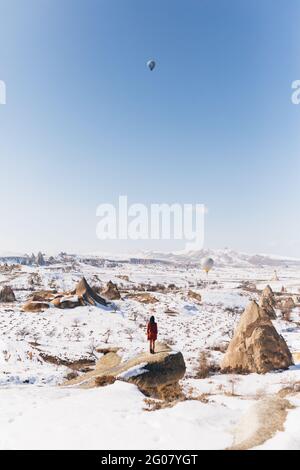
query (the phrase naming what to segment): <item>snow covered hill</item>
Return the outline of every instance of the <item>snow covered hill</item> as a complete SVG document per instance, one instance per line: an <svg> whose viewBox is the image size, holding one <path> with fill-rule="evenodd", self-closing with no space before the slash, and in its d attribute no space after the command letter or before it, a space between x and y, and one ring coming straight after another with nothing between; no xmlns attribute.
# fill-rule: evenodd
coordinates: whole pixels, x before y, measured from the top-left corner
<svg viewBox="0 0 300 470"><path fill-rule="evenodd" d="M139 256L141 258L161 260L181 264L200 264L202 259L206 257L210 257L214 259L216 266L225 267L241 267L258 266L256 267L265 266L293 266L297 265L300 266L300 259L263 254L248 254L228 249L204 249L197 251L172 253L152 252L145 252Z"/></svg>

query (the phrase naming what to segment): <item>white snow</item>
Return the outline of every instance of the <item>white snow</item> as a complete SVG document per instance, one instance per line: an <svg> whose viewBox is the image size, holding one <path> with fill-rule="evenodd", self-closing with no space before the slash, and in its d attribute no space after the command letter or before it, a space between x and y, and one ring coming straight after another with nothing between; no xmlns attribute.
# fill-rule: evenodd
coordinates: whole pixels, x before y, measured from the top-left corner
<svg viewBox="0 0 300 470"><path fill-rule="evenodd" d="M222 252L219 259L232 256L228 266L223 262L209 273L208 279L197 267L183 265L110 263L92 265L77 258L73 262L63 261L49 266L39 267L24 266L20 269L0 270L0 285L10 285L15 291L17 303L0 305L0 448L130 448L177 449L225 448L232 444L232 430L244 410L260 397L273 394L300 381L300 363L287 370L261 375L224 375L216 373L206 379L196 379L199 356L205 350L210 360L218 364L223 356L222 348L228 344L242 312L249 300L258 299L257 295L240 287L243 281L252 281L260 290L268 284L276 291L280 291L283 284L288 292L299 295L300 282L299 267L295 264L276 266L279 281L271 281L274 273L274 265L257 266L241 255L242 264L238 264L234 253ZM146 337L146 325L150 315L154 315L158 323L158 338L184 354L187 370L182 385L190 399L173 407L151 412L145 410L144 397L135 386L118 381L112 385L92 390L59 387L71 369L44 359L51 356L65 361L91 360L102 357L95 348L118 347L123 361L148 349ZM40 313L22 312L21 307L33 290L54 289L60 292L71 291L83 275L91 285L103 285L110 280L116 282L122 293L122 300L116 301L110 309L89 306L63 310L52 308ZM295 409L289 411L284 432L278 433L260 448L300 448L298 423L300 403L295 400ZM291 321L284 320L278 310L274 325L287 342L292 352L300 351L300 308L293 309ZM149 292L160 301L152 304L143 304L126 296L126 292L139 287L141 283L152 285L161 284L165 286L175 284L175 290ZM143 364L128 370L123 379L144 371ZM189 288L202 296L201 303L194 302L188 295ZM203 395L209 403L198 399Z"/></svg>
<svg viewBox="0 0 300 470"><path fill-rule="evenodd" d="M141 363L140 365L129 368L127 371L120 373L117 377L117 378L124 379L128 379L132 377L135 377L139 375L147 372L147 368L146 370L145 367L147 364L148 363Z"/></svg>
<svg viewBox="0 0 300 470"><path fill-rule="evenodd" d="M184 402L171 409L160 410L153 412L144 411L144 397L135 386L116 381L114 384L103 388L83 391L84 390L37 387L0 388L0 448L5 449L147 449L220 449L230 445L232 441L231 426L238 418L240 412L215 404L205 404L195 401Z"/></svg>

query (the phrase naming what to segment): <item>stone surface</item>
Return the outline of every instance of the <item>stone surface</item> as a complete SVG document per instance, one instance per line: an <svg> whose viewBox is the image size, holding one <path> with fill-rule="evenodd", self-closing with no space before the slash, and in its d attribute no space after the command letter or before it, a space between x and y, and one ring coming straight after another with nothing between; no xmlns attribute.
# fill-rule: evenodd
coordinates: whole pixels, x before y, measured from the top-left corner
<svg viewBox="0 0 300 470"><path fill-rule="evenodd" d="M0 302L8 303L17 301L16 300L15 295L11 287L9 286L5 286L1 289L0 294Z"/></svg>
<svg viewBox="0 0 300 470"><path fill-rule="evenodd" d="M121 297L120 293L116 284L115 284L111 281L109 281L106 286L101 292L101 295L107 300L119 300Z"/></svg>
<svg viewBox="0 0 300 470"><path fill-rule="evenodd" d="M142 353L125 362L121 362L121 358L115 353L111 352L104 356L98 361L94 370L75 379L67 382L63 385L76 385L82 388L91 388L99 385L101 377L113 377L116 379L136 384L141 391L149 396L154 396L158 394L160 390L169 385L178 384L178 381L183 378L185 371L185 363L181 352L174 351L168 346L162 343L156 343L156 354Z"/></svg>
<svg viewBox="0 0 300 470"><path fill-rule="evenodd" d="M272 323L266 310L258 305L254 300L246 308L241 317L240 321L224 357L221 366L222 372L229 372L248 373L252 372L265 373L272 370L281 369L285 369L293 364L292 356L284 339L278 333Z"/></svg>
<svg viewBox="0 0 300 470"><path fill-rule="evenodd" d="M201 294L193 291L191 290L189 290L188 293L188 297L192 300L197 302L200 303L202 299L201 296Z"/></svg>
<svg viewBox="0 0 300 470"><path fill-rule="evenodd" d="M267 285L262 292L262 293L259 300L259 306L263 308L268 314L271 320L272 319L276 319L276 314L274 308L276 302L274 294L270 286L268 285Z"/></svg>
<svg viewBox="0 0 300 470"><path fill-rule="evenodd" d="M78 298L82 300L82 304L85 305L96 305L98 304L106 306L107 304L106 300L104 299L95 292L89 285L84 277L83 277L76 287L75 292L71 293L78 296Z"/></svg>
<svg viewBox="0 0 300 470"><path fill-rule="evenodd" d="M49 308L49 303L44 302L40 302L28 301L22 308L23 311L28 312L40 312L44 310Z"/></svg>

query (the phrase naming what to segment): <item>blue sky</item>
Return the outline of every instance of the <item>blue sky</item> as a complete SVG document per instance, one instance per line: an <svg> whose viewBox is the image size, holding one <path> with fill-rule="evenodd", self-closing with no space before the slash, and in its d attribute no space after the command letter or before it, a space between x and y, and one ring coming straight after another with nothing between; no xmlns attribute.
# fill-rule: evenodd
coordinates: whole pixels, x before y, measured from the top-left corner
<svg viewBox="0 0 300 470"><path fill-rule="evenodd" d="M118 251L146 248L169 250L183 247L175 241L156 243L114 241L104 243L96 239L96 207L102 202L115 203L120 194L128 195L129 202L152 203L204 203L208 208L205 229L205 247L217 248L228 247L249 252L267 252L300 257L299 185L300 107L291 103L291 82L300 78L299 0L267 0L0 0L0 77L7 85L7 104L0 106L1 213L0 250L25 251ZM151 74L144 63L153 56L157 61L157 67Z"/></svg>

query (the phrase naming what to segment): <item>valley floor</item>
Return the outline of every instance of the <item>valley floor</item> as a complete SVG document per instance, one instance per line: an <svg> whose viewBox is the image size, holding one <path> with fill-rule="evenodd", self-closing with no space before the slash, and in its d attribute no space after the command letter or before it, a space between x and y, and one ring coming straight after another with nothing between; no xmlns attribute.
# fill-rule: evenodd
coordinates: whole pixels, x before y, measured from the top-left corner
<svg viewBox="0 0 300 470"><path fill-rule="evenodd" d="M284 337L295 358L295 365L288 370L260 375L224 375L217 372L204 379L197 378L200 353L204 351L211 362L219 364L242 312L249 300L257 299L257 294L241 286L242 281L252 281L260 290L268 284L276 291L280 291L282 284L291 295L299 295L300 273L296 268L283 267L278 271L279 281L271 281L273 268L217 268L211 272L207 281L204 274L193 268L156 265L124 265L98 267L79 262L75 265L60 264L42 267L26 267L0 272L0 283L14 289L18 301L12 304L0 304L0 449L74 448L89 449L223 449L232 447L241 418L258 400L279 396L283 389L289 388L291 392L287 398L290 404L282 430L276 430L273 436L260 444L258 448L300 449L300 400L298 396L300 380L300 359L296 353L300 351L300 309L294 308L288 320L283 318L279 310L274 325ZM148 348L145 333L147 320L152 313L156 317L159 329L159 338L183 354L187 367L186 375L181 384L187 399L171 407L149 411L145 397L135 386L118 381L105 387L88 390L60 386L72 369L45 359L50 357L71 363L80 360L90 360L101 357L96 348L117 347L123 361ZM116 282L121 290L122 298L109 309L91 306L65 310L51 308L40 313L22 312L21 308L32 290L50 289L71 290L84 274L90 285L103 285L109 280ZM164 285L166 289L150 293L158 302L143 304L127 295L138 289L142 283L152 286ZM189 288L201 295L202 300L199 304L188 295ZM175 284L175 289L167 289L168 284ZM255 421L251 432L256 432Z"/></svg>

